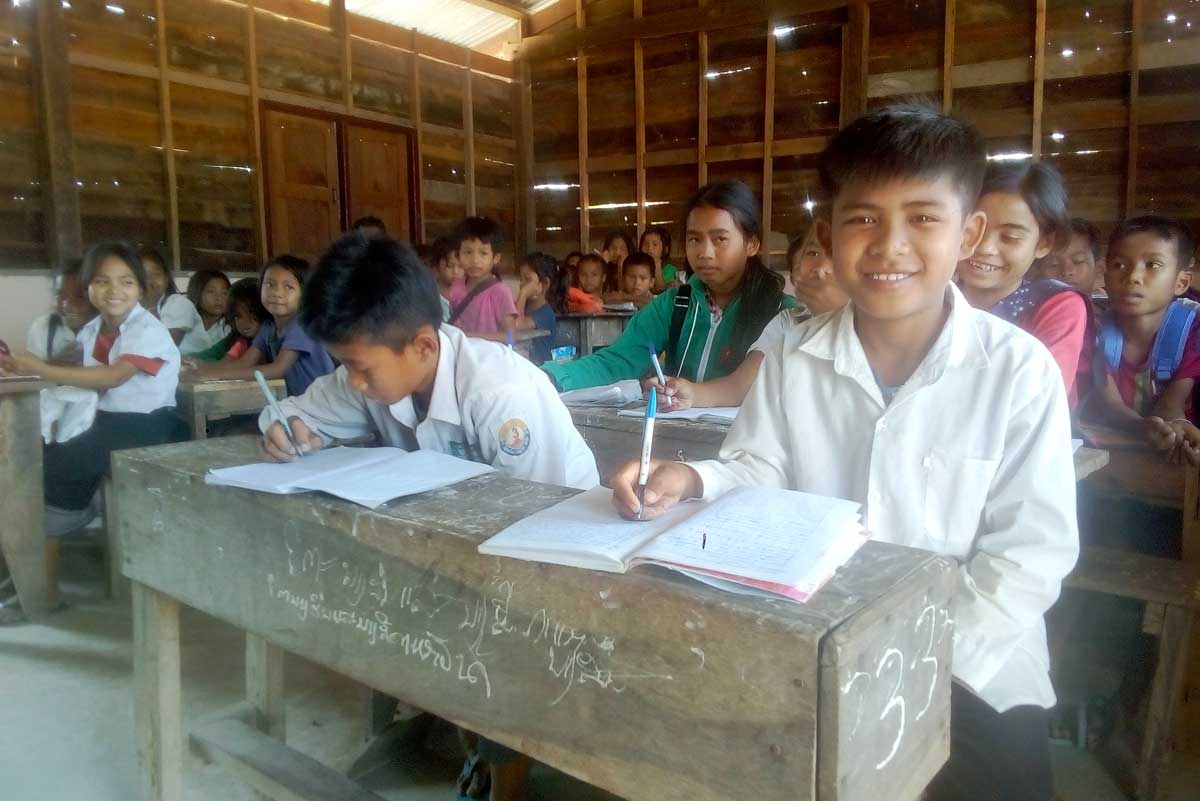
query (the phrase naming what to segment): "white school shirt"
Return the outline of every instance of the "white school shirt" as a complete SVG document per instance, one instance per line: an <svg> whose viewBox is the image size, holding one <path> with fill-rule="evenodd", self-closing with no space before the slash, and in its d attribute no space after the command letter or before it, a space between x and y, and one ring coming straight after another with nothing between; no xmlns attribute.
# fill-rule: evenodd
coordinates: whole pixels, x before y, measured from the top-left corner
<svg viewBox="0 0 1200 801"><path fill-rule="evenodd" d="M350 385L346 368L340 365L334 373L317 378L303 395L280 402L285 416L298 416L328 444L333 438L346 439L378 432L385 444L407 450L429 449L487 464L517 478L582 489L598 486L599 478L594 456L574 425L570 415L547 376L529 361L502 344L469 337L453 326L442 325L439 334L441 346L433 391L425 419L418 422L411 396L390 405L368 399ZM274 420L267 408L258 419L263 432Z"/></svg>
<svg viewBox="0 0 1200 801"><path fill-rule="evenodd" d="M812 313L803 304L797 307L783 309L774 317L764 327L757 340L750 346L749 351L759 351L765 353L779 346L786 333L800 323L812 317Z"/></svg>
<svg viewBox="0 0 1200 801"><path fill-rule="evenodd" d="M851 305L797 325L769 352L716 460L692 464L702 479L704 497L715 497L738 485L763 484L854 500L864 505L864 524L876 540L926 549L955 558L960 566L955 605L953 676L1000 713L1019 705L1054 706L1043 614L1058 597L1063 579L1078 557L1074 470L1068 406L1059 370L1043 344L1019 328L970 306L953 284L946 290L952 311L933 347L887 407L855 331Z"/></svg>
<svg viewBox="0 0 1200 801"><path fill-rule="evenodd" d="M198 311L186 295L179 293L174 293L161 298L157 306L157 316L166 327L170 330L184 329L190 332L197 327L203 327L203 323Z"/></svg>
<svg viewBox="0 0 1200 801"><path fill-rule="evenodd" d="M162 365L157 374L152 375L139 369L124 383L103 392L98 403L98 410L116 412L149 413L161 408L175 408L180 362L180 354L165 325L139 305L135 304L132 310L120 327L118 336L109 353L108 365L116 364L124 354L162 360ZM83 366L100 366L93 354L96 340L102 324L102 317L98 316L81 328L77 338L84 356Z"/></svg>
<svg viewBox="0 0 1200 801"><path fill-rule="evenodd" d="M188 331L180 342L179 347L180 353L186 356L204 352L208 350L226 338L230 334L230 329L224 318L220 318L206 329L201 318L197 312L197 324Z"/></svg>
<svg viewBox="0 0 1200 801"><path fill-rule="evenodd" d="M50 348L47 352L47 342L51 318L56 315L52 313L40 316L32 322L28 331L26 341L26 349L31 353L41 359L46 360L57 358L74 344L76 335L65 323L60 320L60 324L56 327L53 340L50 344Z"/></svg>

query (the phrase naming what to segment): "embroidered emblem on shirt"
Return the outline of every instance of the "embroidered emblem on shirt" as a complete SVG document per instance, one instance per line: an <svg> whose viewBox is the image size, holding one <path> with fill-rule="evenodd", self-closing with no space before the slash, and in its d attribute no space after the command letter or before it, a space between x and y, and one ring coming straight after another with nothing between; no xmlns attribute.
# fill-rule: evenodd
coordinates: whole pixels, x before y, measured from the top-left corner
<svg viewBox="0 0 1200 801"><path fill-rule="evenodd" d="M519 456L527 450L530 444L530 433L527 424L522 419L514 418L505 422L499 429L499 442L501 450L505 453L512 456Z"/></svg>

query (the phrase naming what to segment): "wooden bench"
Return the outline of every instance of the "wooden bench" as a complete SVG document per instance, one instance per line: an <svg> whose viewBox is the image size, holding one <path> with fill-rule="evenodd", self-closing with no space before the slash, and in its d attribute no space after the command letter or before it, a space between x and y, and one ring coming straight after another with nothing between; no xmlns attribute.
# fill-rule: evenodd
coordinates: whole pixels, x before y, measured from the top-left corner
<svg viewBox="0 0 1200 801"><path fill-rule="evenodd" d="M261 390L254 380L224 380L220 381L200 382L180 381L176 393L177 411L190 428L192 439L205 439L208 435L208 422L213 419L242 414L259 414L266 404ZM283 378L267 382L278 399L286 397L287 391Z"/></svg>
<svg viewBox="0 0 1200 801"><path fill-rule="evenodd" d="M1200 605L1200 573L1190 563L1141 555L1118 550L1093 546L1083 548L1077 566L1064 583L1065 587L1137 600L1145 604L1145 630L1158 638L1157 657L1146 724L1136 776L1136 797L1141 801L1153 801L1157 797L1164 761L1171 748L1172 732L1181 701L1194 616Z"/></svg>

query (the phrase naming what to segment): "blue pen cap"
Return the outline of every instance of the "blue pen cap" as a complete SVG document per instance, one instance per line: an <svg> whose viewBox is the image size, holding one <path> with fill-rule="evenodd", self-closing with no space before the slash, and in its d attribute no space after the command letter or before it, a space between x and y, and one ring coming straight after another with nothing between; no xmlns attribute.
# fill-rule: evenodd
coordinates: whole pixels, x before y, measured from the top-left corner
<svg viewBox="0 0 1200 801"><path fill-rule="evenodd" d="M656 389L651 387L646 412L646 418L654 418L656 415L656 408L657 394Z"/></svg>

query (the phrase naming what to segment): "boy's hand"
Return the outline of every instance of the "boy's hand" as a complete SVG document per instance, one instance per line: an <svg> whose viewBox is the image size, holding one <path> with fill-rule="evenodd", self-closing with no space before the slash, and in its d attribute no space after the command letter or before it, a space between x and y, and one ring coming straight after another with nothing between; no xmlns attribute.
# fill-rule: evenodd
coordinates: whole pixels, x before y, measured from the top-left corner
<svg viewBox="0 0 1200 801"><path fill-rule="evenodd" d="M1160 417L1147 417L1146 422L1147 438L1151 446L1163 453L1168 462L1172 464L1181 464L1187 462L1193 465L1200 465L1200 430L1188 421L1181 419L1167 421Z"/></svg>
<svg viewBox="0 0 1200 801"><path fill-rule="evenodd" d="M641 520L651 520L661 515L681 501L699 496L702 490L702 483L698 474L686 464L652 458L644 497L645 503L644 509L639 502L637 483L640 471L640 462L636 460L630 461L617 470L609 479L613 489L612 501L619 514L630 519L638 519L639 509L642 513Z"/></svg>
<svg viewBox="0 0 1200 801"><path fill-rule="evenodd" d="M272 462L289 462L295 459L297 455L287 436L282 424L276 421L268 428L263 437L262 448L263 452ZM300 447L303 454L310 454L320 450L324 446L320 436L314 432L298 417L289 417L289 423L293 436Z"/></svg>
<svg viewBox="0 0 1200 801"><path fill-rule="evenodd" d="M649 389L654 388L658 390L661 407L671 411L680 411L692 408L695 404L696 398L696 386L693 382L677 377L668 377L666 388L662 387L657 377L650 377L643 382L643 390L648 393Z"/></svg>

